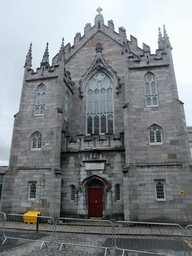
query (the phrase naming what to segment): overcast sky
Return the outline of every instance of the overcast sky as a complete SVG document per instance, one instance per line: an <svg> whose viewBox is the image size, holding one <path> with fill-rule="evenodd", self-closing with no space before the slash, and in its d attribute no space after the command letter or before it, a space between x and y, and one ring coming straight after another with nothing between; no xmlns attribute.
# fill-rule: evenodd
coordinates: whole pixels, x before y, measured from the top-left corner
<svg viewBox="0 0 192 256"><path fill-rule="evenodd" d="M1 26L0 33L0 87L1 91L0 110L0 165L7 165L9 160L14 118L13 116L18 112L23 78L25 58L29 48L30 43L32 43L33 69L36 70L42 59L47 42L49 42L49 48L50 62L60 49L61 41L64 36L66 45L69 41L73 46L73 39L76 33L80 32L83 36L85 24L89 22L93 26L97 8L100 6L103 10L104 21L107 26L109 20L113 20L116 33L119 27L125 27L128 39L132 35L138 39L138 44L141 49L143 42L151 47L151 52L154 53L157 48L158 32L158 26L163 32L163 25L164 23L173 49L173 57L179 95L179 97L184 103L187 125L192 126L191 104L192 92L192 56L191 52L192 34L192 0L87 0L0 0L0 22Z"/></svg>

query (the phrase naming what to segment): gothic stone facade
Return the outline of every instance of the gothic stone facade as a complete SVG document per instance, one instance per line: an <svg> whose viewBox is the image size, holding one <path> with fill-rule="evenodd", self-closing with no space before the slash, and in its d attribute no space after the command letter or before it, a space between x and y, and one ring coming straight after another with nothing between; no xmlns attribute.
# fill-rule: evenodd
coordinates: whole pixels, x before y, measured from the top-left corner
<svg viewBox="0 0 192 256"><path fill-rule="evenodd" d="M1 211L15 213L24 213L29 210L40 211L42 215L57 216L120 218L127 220L169 220L180 222L192 221L190 156L188 139L182 102L178 98L170 43L165 28L162 36L159 28L158 48L155 54L151 54L149 45L143 44L143 50L137 46L137 39L132 36L127 40L125 28L120 27L118 33L114 31L113 21L108 21L108 27L104 23L103 15L99 13L95 16L94 25L86 24L83 37L79 32L75 35L73 47L68 43L65 47L63 39L59 53L52 59L52 65L49 64L48 43L39 68L34 72L31 68L32 53L31 44L26 59L22 92L19 112L15 115L15 119L9 169L5 176L1 207Z"/></svg>

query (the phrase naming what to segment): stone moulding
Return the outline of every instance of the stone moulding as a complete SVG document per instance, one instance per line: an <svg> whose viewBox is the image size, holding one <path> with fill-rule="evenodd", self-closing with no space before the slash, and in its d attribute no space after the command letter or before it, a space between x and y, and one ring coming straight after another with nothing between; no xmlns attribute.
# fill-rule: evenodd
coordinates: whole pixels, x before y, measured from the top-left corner
<svg viewBox="0 0 192 256"><path fill-rule="evenodd" d="M174 162L170 163L138 163L133 166L142 168L146 167L150 167L148 168L153 167L160 167L164 166L171 167L173 166L182 167L182 163L178 162Z"/></svg>
<svg viewBox="0 0 192 256"><path fill-rule="evenodd" d="M44 80L58 78L58 75L56 76L42 77L30 78L28 78L24 81L28 82L31 81L38 81L36 80L40 81L38 80Z"/></svg>
<svg viewBox="0 0 192 256"><path fill-rule="evenodd" d="M154 68L163 67L167 67L170 65L168 64L164 64L156 63L158 64L146 65L146 64L138 66L129 66L128 69L130 70L137 69L141 69Z"/></svg>
<svg viewBox="0 0 192 256"><path fill-rule="evenodd" d="M116 71L115 71L107 64L102 55L102 51L103 49L101 43L97 43L96 47L95 48L96 52L96 56L93 62L89 68L88 68L87 72L83 75L83 79L79 82L80 85L78 89L79 89L79 97L82 99L84 95L83 94L83 90L84 92L90 78L96 73L96 72L101 71L107 75L112 80L114 87L116 90L116 94L119 94L120 91L119 90L121 86L120 82L120 78L117 76Z"/></svg>

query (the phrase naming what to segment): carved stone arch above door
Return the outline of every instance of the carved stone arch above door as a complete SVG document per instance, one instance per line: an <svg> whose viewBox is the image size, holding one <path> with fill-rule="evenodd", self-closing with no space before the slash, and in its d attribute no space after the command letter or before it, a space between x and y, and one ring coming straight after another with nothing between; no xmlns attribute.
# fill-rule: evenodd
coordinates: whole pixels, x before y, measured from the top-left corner
<svg viewBox="0 0 192 256"><path fill-rule="evenodd" d="M107 191L111 189L111 187L112 187L110 182L109 182L104 178L100 176L96 175L92 175L88 177L83 180L80 186L82 188L84 186L88 186L95 182L96 181L98 181L98 183L102 184L103 187L105 191Z"/></svg>
<svg viewBox="0 0 192 256"><path fill-rule="evenodd" d="M86 203L89 217L101 217L103 216L103 212L105 208L106 200L106 191L107 193L110 187L111 187L109 182L105 179L97 175L92 175L83 180L85 181L83 181L81 184L81 188L82 187L84 186L85 196Z"/></svg>

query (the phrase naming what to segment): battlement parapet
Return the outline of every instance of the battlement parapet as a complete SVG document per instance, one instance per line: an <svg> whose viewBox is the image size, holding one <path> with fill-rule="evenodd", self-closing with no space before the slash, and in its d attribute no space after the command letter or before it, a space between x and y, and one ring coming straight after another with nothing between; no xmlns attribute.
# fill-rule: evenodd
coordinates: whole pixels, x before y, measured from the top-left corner
<svg viewBox="0 0 192 256"><path fill-rule="evenodd" d="M58 77L59 73L59 65L57 64L58 65L50 66L42 66L36 69L36 71L35 71L32 69L28 69L26 75L26 80L34 80L39 79L37 80L42 79L49 78Z"/></svg>
<svg viewBox="0 0 192 256"><path fill-rule="evenodd" d="M65 54L66 62L78 51L86 44L89 39L97 33L103 33L110 37L111 39L115 41L121 46L126 39L126 31L123 27L119 28L119 33L115 32L114 29L114 25L112 20L108 21L108 25L107 27L104 23L103 17L101 14L96 16L94 26L91 26L91 23L87 23L85 26L84 31L84 35L82 36L81 37L81 33L78 32L74 38L74 43L73 47L69 42L65 47ZM53 65L58 62L58 53L53 59L52 61Z"/></svg>

